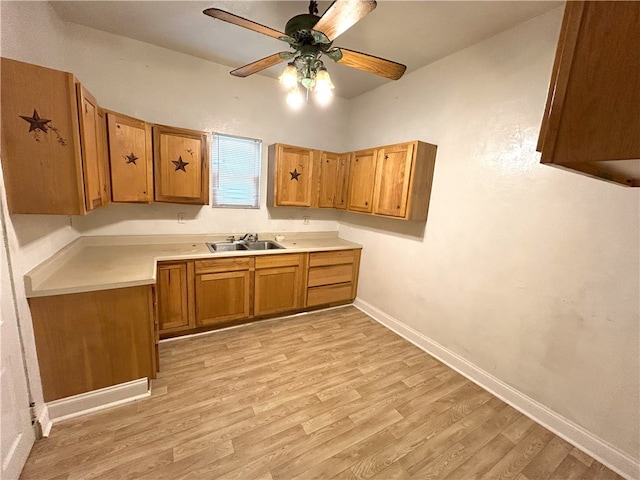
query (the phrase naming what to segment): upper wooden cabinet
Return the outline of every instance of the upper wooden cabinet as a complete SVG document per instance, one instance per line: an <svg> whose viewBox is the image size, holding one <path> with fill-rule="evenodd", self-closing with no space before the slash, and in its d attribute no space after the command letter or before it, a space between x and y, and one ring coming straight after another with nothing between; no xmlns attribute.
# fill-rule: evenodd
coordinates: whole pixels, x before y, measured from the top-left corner
<svg viewBox="0 0 640 480"><path fill-rule="evenodd" d="M209 198L209 153L207 137L207 133L164 126L154 125L153 130L154 160L154 177L155 201L162 202L196 204L207 205Z"/></svg>
<svg viewBox="0 0 640 480"><path fill-rule="evenodd" d="M315 158L318 152L310 149L281 144L274 144L269 147L269 171L268 206L291 206L308 207L317 206L317 178Z"/></svg>
<svg viewBox="0 0 640 480"><path fill-rule="evenodd" d="M105 113L98 105L94 97L80 84L76 84L79 108L79 121L81 140L81 149L84 178L85 200L85 207L87 211L103 206L110 202L110 182L107 156L106 133L106 124Z"/></svg>
<svg viewBox="0 0 640 480"><path fill-rule="evenodd" d="M72 74L8 59L0 58L2 107L1 112L2 134L2 162L9 212L25 214L58 214L81 215L105 203L108 178L104 163L104 125L98 105L88 92L80 87Z"/></svg>
<svg viewBox="0 0 640 480"><path fill-rule="evenodd" d="M153 200L152 154L152 141L150 125L143 121L114 112L107 112L109 158L112 186L112 201L117 202L149 202Z"/></svg>
<svg viewBox="0 0 640 480"><path fill-rule="evenodd" d="M349 154L338 154L327 152L322 152L320 158L320 172L318 202L318 207L329 208L346 209L349 177L349 169L350 163Z"/></svg>
<svg viewBox="0 0 640 480"><path fill-rule="evenodd" d="M349 190L347 209L351 211L366 213L371 213L372 211L374 186L376 174L376 167L377 155L375 149L368 149L355 152L351 154L351 158Z"/></svg>
<svg viewBox="0 0 640 480"><path fill-rule="evenodd" d="M628 186L640 186L640 2L626 1L588 2L572 1L567 2L556 55L547 102L537 149L542 152L541 162Z"/></svg>
<svg viewBox="0 0 640 480"><path fill-rule="evenodd" d="M367 150L356 152L352 155L350 189L348 210L407 220L426 220L427 216L435 164L436 146L423 142L415 141L381 147L374 150Z"/></svg>

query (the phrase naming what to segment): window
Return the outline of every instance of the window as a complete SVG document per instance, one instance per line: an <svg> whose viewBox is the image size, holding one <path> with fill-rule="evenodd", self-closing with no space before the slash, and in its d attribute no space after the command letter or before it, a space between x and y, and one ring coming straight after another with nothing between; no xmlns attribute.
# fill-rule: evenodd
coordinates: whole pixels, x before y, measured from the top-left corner
<svg viewBox="0 0 640 480"><path fill-rule="evenodd" d="M212 207L245 208L259 208L260 196L261 141L253 139L217 134L213 134L212 163Z"/></svg>

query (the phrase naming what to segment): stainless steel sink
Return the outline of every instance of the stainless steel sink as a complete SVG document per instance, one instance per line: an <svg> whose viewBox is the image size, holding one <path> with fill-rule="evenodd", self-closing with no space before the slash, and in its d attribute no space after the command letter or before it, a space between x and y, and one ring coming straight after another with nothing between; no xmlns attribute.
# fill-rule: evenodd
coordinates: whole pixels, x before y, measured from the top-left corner
<svg viewBox="0 0 640 480"><path fill-rule="evenodd" d="M248 249L244 243L238 242L211 242L206 244L212 253L224 251L244 251Z"/></svg>
<svg viewBox="0 0 640 480"><path fill-rule="evenodd" d="M283 249L284 247L275 242L270 240L250 242L245 241L226 242L211 242L207 243L209 250L214 253L216 252L237 251L256 250L260 250Z"/></svg>
<svg viewBox="0 0 640 480"><path fill-rule="evenodd" d="M285 248L279 244L275 242L270 240L265 241L247 242L246 243L248 250L260 250L281 249Z"/></svg>

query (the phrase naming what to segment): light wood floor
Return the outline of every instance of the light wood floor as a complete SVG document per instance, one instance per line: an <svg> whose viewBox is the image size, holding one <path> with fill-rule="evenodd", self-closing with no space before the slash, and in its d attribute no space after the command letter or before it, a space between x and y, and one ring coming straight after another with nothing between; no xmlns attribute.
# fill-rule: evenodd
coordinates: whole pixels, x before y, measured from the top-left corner
<svg viewBox="0 0 640 480"><path fill-rule="evenodd" d="M138 478L151 479L344 479L365 478L388 479L433 479L512 478L517 480L558 479L605 479L622 478L382 326L351 306L302 316L263 322L199 337L161 344L161 372L154 384L151 398L54 425L50 437L36 443L21 478L40 479Z"/></svg>

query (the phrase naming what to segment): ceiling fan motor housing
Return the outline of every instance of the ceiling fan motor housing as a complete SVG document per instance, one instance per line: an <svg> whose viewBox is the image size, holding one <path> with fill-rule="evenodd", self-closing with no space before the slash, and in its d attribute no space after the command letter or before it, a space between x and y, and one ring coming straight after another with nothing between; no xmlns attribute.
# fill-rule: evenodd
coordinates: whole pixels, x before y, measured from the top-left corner
<svg viewBox="0 0 640 480"><path fill-rule="evenodd" d="M314 38L311 32L313 28L320 19L319 16L311 14L302 14L295 16L288 21L285 27L285 33L294 39L298 44L313 43Z"/></svg>

